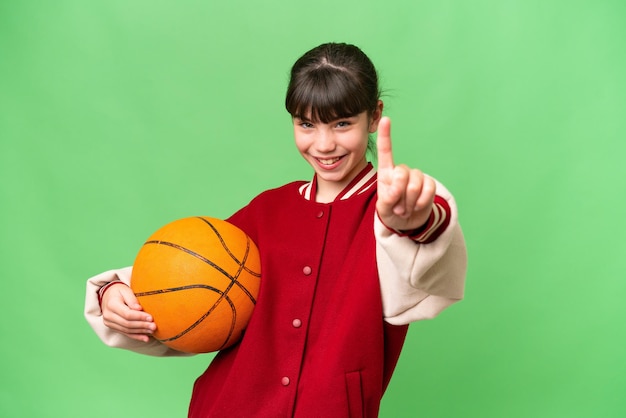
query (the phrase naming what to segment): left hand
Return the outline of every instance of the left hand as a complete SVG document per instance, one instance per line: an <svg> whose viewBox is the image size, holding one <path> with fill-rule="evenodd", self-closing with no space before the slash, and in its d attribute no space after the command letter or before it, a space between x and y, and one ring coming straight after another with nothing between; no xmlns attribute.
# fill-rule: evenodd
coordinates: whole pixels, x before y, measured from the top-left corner
<svg viewBox="0 0 626 418"><path fill-rule="evenodd" d="M436 191L436 185L433 179L423 174L420 170L411 168L405 165L394 166L391 142L391 120L387 117L383 117L380 121L378 127L377 145L378 157L378 183L377 187L378 197L376 208L382 222L388 227L400 231L407 231L414 230L424 225L429 220Z"/></svg>

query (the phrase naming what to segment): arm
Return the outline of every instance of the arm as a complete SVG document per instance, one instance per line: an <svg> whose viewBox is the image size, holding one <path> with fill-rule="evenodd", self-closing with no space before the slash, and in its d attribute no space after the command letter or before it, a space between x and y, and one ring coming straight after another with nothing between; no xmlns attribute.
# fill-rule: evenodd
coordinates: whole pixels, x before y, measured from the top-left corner
<svg viewBox="0 0 626 418"><path fill-rule="evenodd" d="M132 338L119 331L114 330L107 325L103 313L100 303L100 289L106 285L113 282L118 282L123 283L118 285L110 286L105 294L106 298L110 298L122 301L122 294L130 290L127 287L130 283L132 267L128 267L121 269L108 271L97 275L87 280L85 307L85 317L100 339L108 346L127 349L138 353L156 356L183 356L188 354L171 349L165 345L156 340L151 338L146 342ZM107 306L107 301L103 300L103 306Z"/></svg>
<svg viewBox="0 0 626 418"><path fill-rule="evenodd" d="M420 320L433 318L450 305L463 298L467 260L467 256L464 238L458 220L457 208L453 197L442 184L435 182L437 193L434 211L440 211L442 206L437 207L437 201L442 198L447 204L443 213L448 220L423 231L416 238L400 234L385 226L378 217L375 217L374 229L377 243L377 260L381 289L384 317L386 321L394 325L401 325ZM420 243L419 238L425 239Z"/></svg>
<svg viewBox="0 0 626 418"><path fill-rule="evenodd" d="M383 118L379 121L377 147L379 161L375 228L377 263L381 288L384 318L388 323L399 325L435 317L445 308L463 297L467 258L464 238L458 222L457 208L452 196L444 186L420 171L403 165L396 165L393 160L391 141L391 127L389 118Z"/></svg>

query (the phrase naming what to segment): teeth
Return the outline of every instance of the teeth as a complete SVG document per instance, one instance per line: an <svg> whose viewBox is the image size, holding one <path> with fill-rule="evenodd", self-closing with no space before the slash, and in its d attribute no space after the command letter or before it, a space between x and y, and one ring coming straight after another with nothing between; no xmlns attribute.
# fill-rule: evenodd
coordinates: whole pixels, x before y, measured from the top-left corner
<svg viewBox="0 0 626 418"><path fill-rule="evenodd" d="M338 156L337 158L327 159L318 159L322 164L327 165L331 165L340 160L340 159Z"/></svg>

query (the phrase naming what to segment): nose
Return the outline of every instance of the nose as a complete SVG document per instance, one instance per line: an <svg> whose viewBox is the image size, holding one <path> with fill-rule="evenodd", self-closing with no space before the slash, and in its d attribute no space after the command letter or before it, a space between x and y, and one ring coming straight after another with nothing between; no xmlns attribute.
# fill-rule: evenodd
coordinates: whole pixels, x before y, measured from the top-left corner
<svg viewBox="0 0 626 418"><path fill-rule="evenodd" d="M331 130L323 129L318 132L315 143L315 147L318 152L323 153L329 153L335 150L336 144L334 134Z"/></svg>

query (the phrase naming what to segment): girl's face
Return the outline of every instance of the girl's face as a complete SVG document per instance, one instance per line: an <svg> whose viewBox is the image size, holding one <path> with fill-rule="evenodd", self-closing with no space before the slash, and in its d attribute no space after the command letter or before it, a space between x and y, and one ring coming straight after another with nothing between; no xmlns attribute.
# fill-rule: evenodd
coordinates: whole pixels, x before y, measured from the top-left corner
<svg viewBox="0 0 626 418"><path fill-rule="evenodd" d="M317 175L317 192L316 201L326 203L332 201L367 164L366 155L369 134L376 132L382 111L382 102L379 107L371 116L366 111L352 117L338 119L328 123L314 122L305 117L293 117L295 142L300 153L313 168Z"/></svg>

